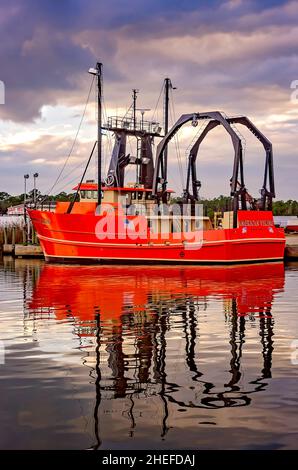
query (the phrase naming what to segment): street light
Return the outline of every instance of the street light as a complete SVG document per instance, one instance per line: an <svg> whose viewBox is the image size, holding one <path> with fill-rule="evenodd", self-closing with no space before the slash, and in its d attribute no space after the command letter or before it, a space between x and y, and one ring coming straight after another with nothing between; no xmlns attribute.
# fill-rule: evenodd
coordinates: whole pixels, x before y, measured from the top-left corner
<svg viewBox="0 0 298 470"><path fill-rule="evenodd" d="M36 177L37 179L39 175L40 174L36 173L33 175L34 181L34 189L33 198L34 208L36 208L36 195L37 197L36 190Z"/></svg>
<svg viewBox="0 0 298 470"><path fill-rule="evenodd" d="M24 177L24 219L26 224L26 199L27 193L26 195L27 191L27 179L29 179L29 174L25 174Z"/></svg>

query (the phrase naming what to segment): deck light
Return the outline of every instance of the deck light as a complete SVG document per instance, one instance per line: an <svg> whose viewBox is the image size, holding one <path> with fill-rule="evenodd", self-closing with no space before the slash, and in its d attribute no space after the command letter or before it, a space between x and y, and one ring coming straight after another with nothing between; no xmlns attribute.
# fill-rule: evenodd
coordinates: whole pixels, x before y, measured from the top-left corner
<svg viewBox="0 0 298 470"><path fill-rule="evenodd" d="M93 68L89 68L88 73L92 75L96 75L97 76L99 74L97 69Z"/></svg>

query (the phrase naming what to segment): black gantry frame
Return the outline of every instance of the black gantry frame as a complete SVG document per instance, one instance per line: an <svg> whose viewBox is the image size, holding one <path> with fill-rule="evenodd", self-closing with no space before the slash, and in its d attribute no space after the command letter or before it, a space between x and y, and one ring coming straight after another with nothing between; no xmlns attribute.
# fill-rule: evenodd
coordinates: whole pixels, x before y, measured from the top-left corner
<svg viewBox="0 0 298 470"><path fill-rule="evenodd" d="M237 212L239 208L239 198L241 201L241 210L247 210L247 192L244 181L243 150L241 139L232 126L234 124L241 124L247 127L263 145L266 153L264 177L261 192L261 202L260 209L265 210L272 210L272 199L275 195L272 144L256 127L248 118L244 116L228 118L218 111L188 114L180 116L180 118L159 144L157 148L156 162L153 183L153 195L157 198L159 197L158 184L160 183L162 188L161 199L165 193L167 188L167 172L163 160L163 153L169 142L183 125L191 121L195 123L199 120L210 120L197 139L190 151L188 165L186 187L183 198L187 201L199 201L198 190L200 183L197 178L196 167L196 160L201 143L210 131L219 125L223 126L230 136L234 147L234 158L233 171L231 181L231 195L233 198L233 226L237 228ZM190 184L192 187L192 195L190 192ZM267 188L269 178L269 191Z"/></svg>

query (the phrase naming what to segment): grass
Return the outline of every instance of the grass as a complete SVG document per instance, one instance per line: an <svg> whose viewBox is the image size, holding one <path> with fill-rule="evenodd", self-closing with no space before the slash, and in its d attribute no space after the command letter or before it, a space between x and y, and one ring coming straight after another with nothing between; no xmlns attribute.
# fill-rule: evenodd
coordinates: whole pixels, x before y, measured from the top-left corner
<svg viewBox="0 0 298 470"><path fill-rule="evenodd" d="M14 235L14 240L16 244L24 244L24 221L23 217L0 217L0 246L4 245L5 240L5 236L4 231L7 235L7 240L8 244L11 244L13 240L13 233Z"/></svg>

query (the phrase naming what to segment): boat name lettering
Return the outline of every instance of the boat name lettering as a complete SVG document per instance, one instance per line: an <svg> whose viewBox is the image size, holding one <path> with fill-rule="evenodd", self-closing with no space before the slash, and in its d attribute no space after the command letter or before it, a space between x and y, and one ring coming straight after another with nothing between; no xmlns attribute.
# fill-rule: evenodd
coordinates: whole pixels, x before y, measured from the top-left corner
<svg viewBox="0 0 298 470"><path fill-rule="evenodd" d="M273 222L270 220L244 220L239 222L239 226L243 227L244 226L273 226Z"/></svg>

